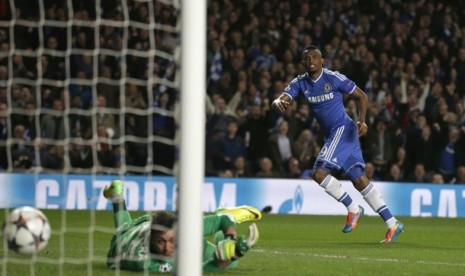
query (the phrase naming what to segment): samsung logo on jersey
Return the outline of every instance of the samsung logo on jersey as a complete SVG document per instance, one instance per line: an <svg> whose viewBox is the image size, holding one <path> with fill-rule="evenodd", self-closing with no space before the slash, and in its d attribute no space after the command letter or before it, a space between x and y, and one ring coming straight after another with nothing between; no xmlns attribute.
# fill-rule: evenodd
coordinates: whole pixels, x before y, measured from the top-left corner
<svg viewBox="0 0 465 276"><path fill-rule="evenodd" d="M334 95L331 91L330 93L324 94L323 95L307 97L307 98L310 103L316 103L326 101L334 98Z"/></svg>

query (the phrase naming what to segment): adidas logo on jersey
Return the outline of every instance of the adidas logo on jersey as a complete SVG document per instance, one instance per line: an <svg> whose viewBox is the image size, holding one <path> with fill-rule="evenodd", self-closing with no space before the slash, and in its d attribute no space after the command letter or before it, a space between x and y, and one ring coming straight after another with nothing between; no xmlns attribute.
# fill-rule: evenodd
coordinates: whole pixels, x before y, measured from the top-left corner
<svg viewBox="0 0 465 276"><path fill-rule="evenodd" d="M337 158L336 157L331 160L331 161L335 163L337 163Z"/></svg>

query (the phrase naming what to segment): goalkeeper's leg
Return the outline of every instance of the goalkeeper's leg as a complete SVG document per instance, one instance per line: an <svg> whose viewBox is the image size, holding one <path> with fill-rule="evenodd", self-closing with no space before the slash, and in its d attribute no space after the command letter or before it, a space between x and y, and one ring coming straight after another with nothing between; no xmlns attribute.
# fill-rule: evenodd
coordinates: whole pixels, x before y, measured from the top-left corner
<svg viewBox="0 0 465 276"><path fill-rule="evenodd" d="M256 208L252 206L243 205L241 206L228 208L224 207L221 207L216 210L216 214L225 214L229 215L234 222L238 224L245 222L252 221L256 221L261 219L262 215L260 211Z"/></svg>
<svg viewBox="0 0 465 276"><path fill-rule="evenodd" d="M120 180L113 180L109 186L106 186L103 190L103 196L107 199L112 202L113 209L114 215L114 220L115 228L117 229L123 224L132 220L130 214L127 210L123 192L123 182Z"/></svg>

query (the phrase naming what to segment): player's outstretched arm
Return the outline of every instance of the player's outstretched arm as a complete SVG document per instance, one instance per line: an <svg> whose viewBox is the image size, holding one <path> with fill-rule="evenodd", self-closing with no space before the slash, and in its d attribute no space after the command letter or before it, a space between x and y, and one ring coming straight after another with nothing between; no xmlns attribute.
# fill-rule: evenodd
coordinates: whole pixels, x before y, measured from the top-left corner
<svg viewBox="0 0 465 276"><path fill-rule="evenodd" d="M284 94L283 94L280 96L272 102L271 107L273 109L279 112L285 112L287 108L291 103L291 101L290 97Z"/></svg>
<svg viewBox="0 0 465 276"><path fill-rule="evenodd" d="M368 128L365 122L366 115L368 103L368 99L367 96L363 90L362 90L358 87L356 87L354 92L351 94L354 96L358 99L359 105L359 120L357 123L357 129L359 136L363 136L367 134Z"/></svg>

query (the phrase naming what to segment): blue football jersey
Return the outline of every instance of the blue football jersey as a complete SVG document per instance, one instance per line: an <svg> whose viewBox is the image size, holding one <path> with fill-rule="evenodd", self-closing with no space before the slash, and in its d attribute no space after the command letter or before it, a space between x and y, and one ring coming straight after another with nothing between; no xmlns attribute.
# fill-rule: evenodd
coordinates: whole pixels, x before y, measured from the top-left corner
<svg viewBox="0 0 465 276"><path fill-rule="evenodd" d="M321 74L316 80L312 80L307 73L298 76L284 89L283 93L293 99L302 94L308 101L313 114L319 123L325 133L325 142L315 162L314 168L321 168L330 171L334 169L340 170L344 173L351 179L355 179L361 176L361 170L351 170L357 166L364 167L365 165L360 147L358 134L355 124L347 114L343 102L344 94L351 94L356 88L355 83L339 72L323 69Z"/></svg>
<svg viewBox="0 0 465 276"><path fill-rule="evenodd" d="M303 74L298 76L291 81L288 86L284 89L283 93L290 97L291 99L295 99L299 94L304 96L308 101L311 109L315 117L326 134L332 129L347 123L348 120L353 121L346 113L343 103L343 94L350 94L354 91L356 87L355 83L344 75L336 71L332 71L328 69L323 69L321 74L316 80L312 80L308 73Z"/></svg>

